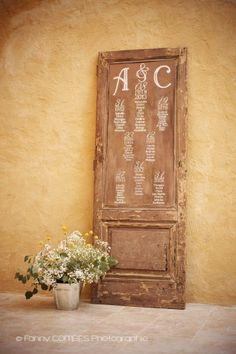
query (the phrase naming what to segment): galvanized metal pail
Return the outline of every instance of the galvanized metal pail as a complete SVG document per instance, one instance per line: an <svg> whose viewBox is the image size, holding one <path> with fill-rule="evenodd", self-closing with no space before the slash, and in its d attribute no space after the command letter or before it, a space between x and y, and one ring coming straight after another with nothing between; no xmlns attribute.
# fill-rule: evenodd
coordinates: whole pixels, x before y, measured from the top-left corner
<svg viewBox="0 0 236 354"><path fill-rule="evenodd" d="M56 306L57 309L62 310L73 310L77 309L79 305L80 293L80 283L66 284L62 283L58 283L54 289L54 298Z"/></svg>

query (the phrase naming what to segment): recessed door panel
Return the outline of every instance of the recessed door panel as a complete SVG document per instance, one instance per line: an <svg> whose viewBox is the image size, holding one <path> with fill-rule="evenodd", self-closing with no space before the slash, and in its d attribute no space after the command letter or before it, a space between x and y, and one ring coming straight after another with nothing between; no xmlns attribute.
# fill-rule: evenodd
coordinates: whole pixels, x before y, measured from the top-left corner
<svg viewBox="0 0 236 354"><path fill-rule="evenodd" d="M104 197L106 207L124 207L129 208L140 207L169 207L175 205L174 133L175 129L175 116L174 112L175 100L176 58L167 60L149 61L125 64L125 68L127 72L127 91L122 91L123 83L116 79L124 71L124 64L114 64L110 64L108 82L110 95L108 117L106 174L105 178L106 184ZM159 80L165 88L158 88ZM166 74L166 70L171 72ZM157 73L158 68L158 80Z"/></svg>
<svg viewBox="0 0 236 354"><path fill-rule="evenodd" d="M126 269L127 271L144 270L159 271L166 272L168 264L169 234L169 229L163 229L165 230L150 228L147 229L143 228L124 228L115 228L111 229L109 238L112 249L112 254L118 259L119 263L116 269Z"/></svg>

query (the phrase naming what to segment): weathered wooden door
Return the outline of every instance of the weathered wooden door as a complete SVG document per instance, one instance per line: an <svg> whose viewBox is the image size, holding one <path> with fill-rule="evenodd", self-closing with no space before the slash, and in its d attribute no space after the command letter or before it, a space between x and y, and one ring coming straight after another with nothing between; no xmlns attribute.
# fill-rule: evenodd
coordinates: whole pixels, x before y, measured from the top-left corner
<svg viewBox="0 0 236 354"><path fill-rule="evenodd" d="M94 228L99 235L111 244L111 252L120 262L98 285L93 288L92 301L96 303L154 307L184 308L185 269L184 264L185 226L185 187L186 169L185 165L186 109L186 48L179 49L162 49L118 51L100 53L97 70L98 82L96 143L94 207Z"/></svg>

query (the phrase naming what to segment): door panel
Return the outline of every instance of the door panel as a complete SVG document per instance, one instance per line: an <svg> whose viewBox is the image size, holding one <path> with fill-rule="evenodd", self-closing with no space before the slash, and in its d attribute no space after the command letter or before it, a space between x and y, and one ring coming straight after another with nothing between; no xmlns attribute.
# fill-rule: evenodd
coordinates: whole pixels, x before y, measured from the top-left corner
<svg viewBox="0 0 236 354"><path fill-rule="evenodd" d="M112 269L109 275L122 275L122 277L130 276L130 274L134 274L147 277L152 276L169 278L174 269L175 255L173 251L175 249L176 235L176 224L146 224L138 222L139 223L113 223L107 222L102 225L103 231L102 231L104 240L108 241L111 246L111 254L117 258L119 262L118 266L116 268Z"/></svg>
<svg viewBox="0 0 236 354"><path fill-rule="evenodd" d="M110 240L112 249L112 253L116 256L119 262L117 269L136 270L165 271L167 270L167 260L168 256L167 254L169 234L167 230L160 230L158 233L156 229L131 228L113 228L111 231ZM143 252L144 248L146 252Z"/></svg>
<svg viewBox="0 0 236 354"><path fill-rule="evenodd" d="M157 307L184 308L185 271L184 266L185 238L185 188L186 170L185 166L186 104L186 48L181 49L164 49L142 50L100 53L98 64L97 127L96 134L96 157L94 165L95 175L94 202L94 230L111 244L111 252L119 261L118 266L110 271L105 278L93 289L92 302L101 303Z"/></svg>

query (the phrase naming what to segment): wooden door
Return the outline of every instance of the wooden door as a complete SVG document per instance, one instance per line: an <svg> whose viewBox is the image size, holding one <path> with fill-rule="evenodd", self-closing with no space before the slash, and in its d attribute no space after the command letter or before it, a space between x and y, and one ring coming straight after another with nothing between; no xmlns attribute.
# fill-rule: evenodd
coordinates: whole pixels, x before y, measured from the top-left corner
<svg viewBox="0 0 236 354"><path fill-rule="evenodd" d="M186 149L185 145L186 135L186 48L179 49L158 49L104 52L99 54L97 71L98 81L96 147L96 157L94 162L95 178L94 203L94 230L111 245L111 254L117 258L120 263L98 285L93 287L92 301L96 303L169 308L184 308L185 270L184 264L185 234L185 184L186 174L185 159Z"/></svg>

